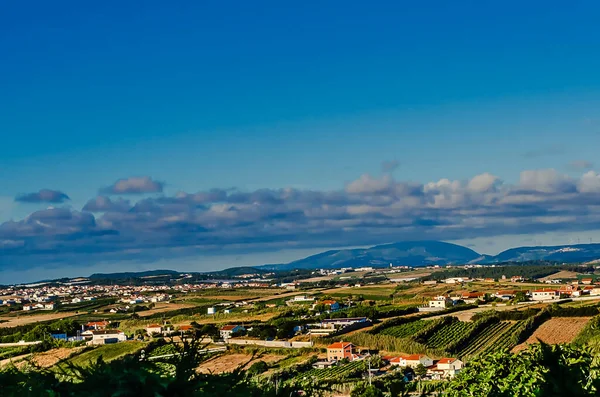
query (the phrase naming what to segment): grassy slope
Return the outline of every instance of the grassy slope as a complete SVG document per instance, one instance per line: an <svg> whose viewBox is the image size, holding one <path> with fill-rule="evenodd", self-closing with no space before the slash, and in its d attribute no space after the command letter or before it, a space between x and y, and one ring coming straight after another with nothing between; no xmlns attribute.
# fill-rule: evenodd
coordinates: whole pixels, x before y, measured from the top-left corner
<svg viewBox="0 0 600 397"><path fill-rule="evenodd" d="M101 355L104 361L111 361L136 352L143 348L147 344L143 342L132 341L130 342L124 342L113 344L99 346L76 356L68 360L71 363L80 366L86 366L96 361Z"/></svg>

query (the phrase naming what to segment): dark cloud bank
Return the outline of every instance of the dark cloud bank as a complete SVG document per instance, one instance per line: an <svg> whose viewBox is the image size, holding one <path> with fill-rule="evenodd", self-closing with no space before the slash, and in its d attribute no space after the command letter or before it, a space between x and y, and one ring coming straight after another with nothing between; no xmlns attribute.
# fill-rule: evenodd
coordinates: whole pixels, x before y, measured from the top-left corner
<svg viewBox="0 0 600 397"><path fill-rule="evenodd" d="M68 195L60 191L47 189L41 189L40 191L32 193L24 194L20 195L15 198L15 201L19 202L28 203L62 203L70 199Z"/></svg>
<svg viewBox="0 0 600 397"><path fill-rule="evenodd" d="M179 192L175 195L146 198L135 201L110 196L117 193L162 192L162 185L148 178L131 178L118 181L101 195L90 200L81 211L62 208L55 208L38 211L19 221L10 221L0 225L0 269L27 269L36 266L88 265L107 261L150 260L205 254L261 252L272 250L377 244L392 241L430 239L453 240L495 235L600 229L600 174L590 170L577 179L552 170L523 171L517 184L511 185L486 172L464 181L441 180L424 184L397 181L389 173L379 177L365 175L338 190L320 191L289 189L264 189L248 192L217 189L194 193Z"/></svg>

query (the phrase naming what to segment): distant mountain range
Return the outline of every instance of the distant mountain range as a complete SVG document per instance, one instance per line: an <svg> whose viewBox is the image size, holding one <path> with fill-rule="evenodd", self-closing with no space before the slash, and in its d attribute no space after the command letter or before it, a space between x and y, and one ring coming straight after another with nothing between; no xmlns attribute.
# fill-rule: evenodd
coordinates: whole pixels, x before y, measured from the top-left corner
<svg viewBox="0 0 600 397"><path fill-rule="evenodd" d="M380 245L363 249L348 249L328 251L299 260L284 264L258 266L259 269L276 270L307 269L374 266L379 267L392 265L404 265L417 267L437 264L441 265L456 264L491 264L509 262L545 261L576 263L588 262L600 259L600 244L585 244L554 246L541 246L513 248L502 252L494 256L480 254L469 248L455 244L436 241L413 241Z"/></svg>
<svg viewBox="0 0 600 397"><path fill-rule="evenodd" d="M438 241L408 241L374 246L369 248L333 250L327 251L288 263L266 265L251 267L238 267L218 271L201 273L191 272L179 272L171 270L156 270L141 272L133 272L102 274L93 274L89 279L118 279L162 277L166 278L175 277L181 273L203 274L212 278L217 277L232 277L237 275L275 271L288 271L296 269L327 269L347 267L351 268L366 267L386 267L390 265L419 267L428 265L473 264L522 263L536 261L546 261L560 263L575 263L600 262L600 244L581 244L573 245L521 247L509 249L494 256L480 254L469 248L460 245Z"/></svg>

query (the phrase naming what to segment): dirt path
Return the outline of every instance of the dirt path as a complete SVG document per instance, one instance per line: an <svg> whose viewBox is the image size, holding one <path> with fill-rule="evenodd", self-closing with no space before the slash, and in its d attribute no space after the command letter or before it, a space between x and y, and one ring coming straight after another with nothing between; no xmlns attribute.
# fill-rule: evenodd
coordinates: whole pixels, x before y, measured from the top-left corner
<svg viewBox="0 0 600 397"><path fill-rule="evenodd" d="M13 357L8 359L0 360L0 367L2 367L11 363L16 363L32 355L30 353L22 355Z"/></svg>

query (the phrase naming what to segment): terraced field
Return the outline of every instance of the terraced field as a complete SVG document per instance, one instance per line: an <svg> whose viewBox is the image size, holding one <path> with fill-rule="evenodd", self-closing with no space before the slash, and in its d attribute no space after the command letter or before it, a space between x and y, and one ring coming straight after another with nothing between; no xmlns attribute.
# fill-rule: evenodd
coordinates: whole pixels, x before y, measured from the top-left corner
<svg viewBox="0 0 600 397"><path fill-rule="evenodd" d="M305 379L310 379L315 378L319 380L342 379L351 376L360 371L364 363L361 361L353 361L348 364L344 365L336 366L330 368L324 369L313 369L298 375L298 378Z"/></svg>
<svg viewBox="0 0 600 397"><path fill-rule="evenodd" d="M496 342L512 327L517 323L506 321L493 324L480 333L463 349L456 354L461 358L474 356L492 346L496 351L497 347Z"/></svg>
<svg viewBox="0 0 600 397"><path fill-rule="evenodd" d="M525 322L523 321L519 321L514 323L499 336L493 343L489 344L484 348L479 351L478 354L486 354L506 349L508 350L513 348L516 344L515 335L521 331L524 326Z"/></svg>
<svg viewBox="0 0 600 397"><path fill-rule="evenodd" d="M434 349L443 348L466 333L468 333L474 326L474 322L468 322L456 321L448 325L444 326L438 330L432 335L427 339L426 344L429 347Z"/></svg>
<svg viewBox="0 0 600 397"><path fill-rule="evenodd" d="M415 321L384 329L380 334L388 335L400 338L410 337L422 329L426 327L430 324L430 321L422 320Z"/></svg>

